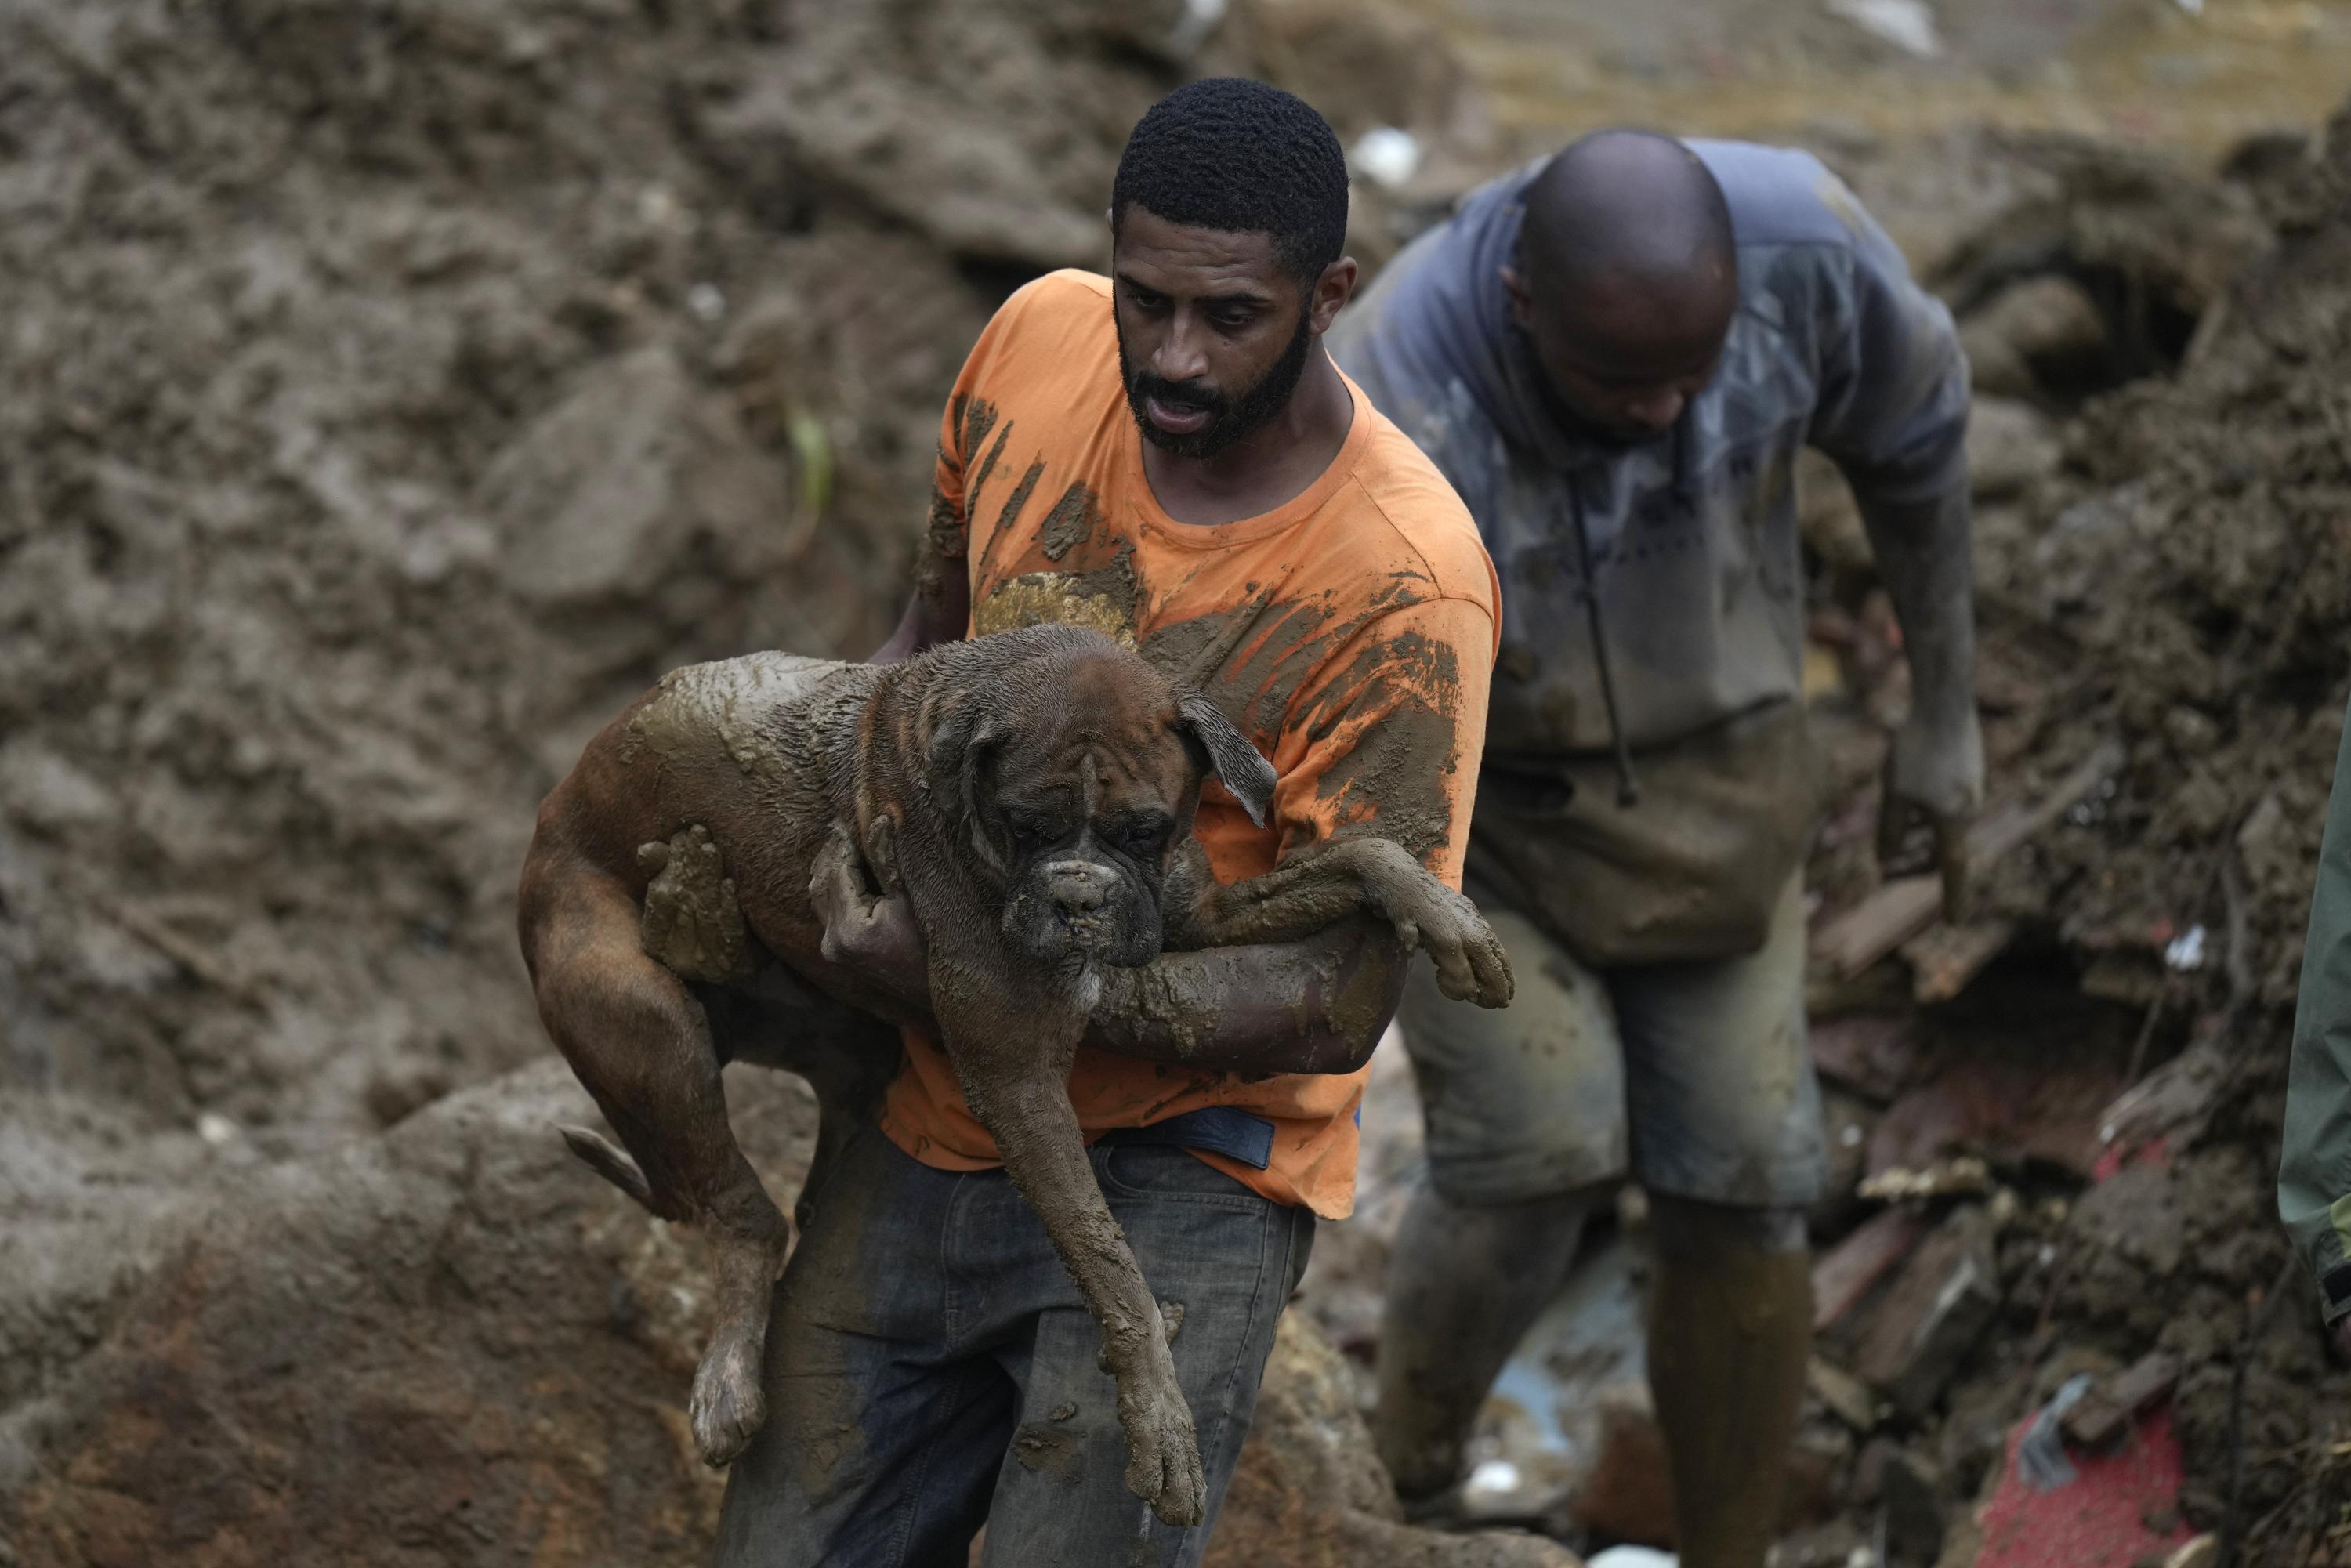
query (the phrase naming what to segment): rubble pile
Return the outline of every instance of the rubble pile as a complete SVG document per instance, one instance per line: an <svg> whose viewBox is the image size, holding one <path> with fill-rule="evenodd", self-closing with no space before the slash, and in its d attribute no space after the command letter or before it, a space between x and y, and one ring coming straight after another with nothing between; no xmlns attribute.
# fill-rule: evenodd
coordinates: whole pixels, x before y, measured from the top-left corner
<svg viewBox="0 0 2351 1568"><path fill-rule="evenodd" d="M1889 1203L1817 1217L1822 1343L1813 1421L1851 1444L1847 1530L1876 1521L1889 1562L2002 1564L2160 1562L2182 1551L2257 1563L2335 1561L2344 1377L2326 1359L2310 1288L2275 1226L2273 1194L2287 1030L2327 791L2351 686L2351 408L2340 375L2351 334L2351 105L2294 160L2265 160L2258 184L2068 172L2064 198L2038 225L2065 239L1998 289L1953 287L1971 344L2011 395L2059 420L2058 443L2022 484L1989 494L1979 465L1988 735L1995 758L1991 817L2032 801L2042 825L1993 868L1968 926L1911 940L1876 978L1823 976L1815 1045L1848 1175ZM1991 255L2019 256L2012 223L1960 255L1980 278ZM2112 385L2113 371L2168 345L2178 370Z"/></svg>

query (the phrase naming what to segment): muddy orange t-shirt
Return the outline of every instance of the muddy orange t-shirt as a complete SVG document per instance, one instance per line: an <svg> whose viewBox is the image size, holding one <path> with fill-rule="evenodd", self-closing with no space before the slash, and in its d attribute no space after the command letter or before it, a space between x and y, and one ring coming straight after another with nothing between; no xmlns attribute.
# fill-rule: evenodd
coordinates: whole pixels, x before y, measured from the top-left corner
<svg viewBox="0 0 2351 1568"><path fill-rule="evenodd" d="M1109 279L1066 270L1025 286L994 317L962 369L942 423L927 564L968 574L973 636L1044 621L1089 625L1134 648L1170 678L1203 690L1273 764L1279 781L1267 827L1259 829L1212 777L1205 785L1196 827L1217 878L1229 883L1269 872L1293 847L1366 831L1398 841L1458 888L1468 834L1498 635L1495 573L1465 507L1437 470L1351 382L1354 417L1339 455L1306 491L1270 513L1215 527L1176 522L1155 501L1120 376ZM1088 1137L1216 1106L1238 1107L1272 1125L1266 1168L1202 1151L1199 1156L1270 1198L1340 1218L1353 1208L1359 1108L1365 1074L1249 1076L1081 1050L1071 1081L1071 1097ZM998 1163L994 1143L971 1114L946 1053L920 1031L908 1031L908 1064L888 1090L881 1124L907 1154L938 1168L976 1169Z"/></svg>

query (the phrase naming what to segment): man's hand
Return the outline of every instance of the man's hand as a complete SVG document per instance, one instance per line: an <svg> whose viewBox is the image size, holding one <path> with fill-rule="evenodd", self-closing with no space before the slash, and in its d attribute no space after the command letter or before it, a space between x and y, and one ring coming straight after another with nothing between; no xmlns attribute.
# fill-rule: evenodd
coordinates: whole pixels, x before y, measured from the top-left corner
<svg viewBox="0 0 2351 1568"><path fill-rule="evenodd" d="M905 1021L926 1022L931 1017L926 947L904 894L878 894L867 890L862 855L846 824L837 823L813 862L810 890L810 904L823 923L822 956L891 998Z"/></svg>
<svg viewBox="0 0 2351 1568"><path fill-rule="evenodd" d="M2327 1328L2327 1332L2342 1364L2351 1364L2351 1314L2336 1318Z"/></svg>
<svg viewBox="0 0 2351 1568"><path fill-rule="evenodd" d="M1895 863L1913 821L1923 818L1933 832L1938 866L1944 883L1944 917L1954 922L1967 918L1970 867L1967 836L1981 805L1984 788L1983 747L1980 726L1971 706L1956 720L1931 725L1915 714L1894 735L1886 764L1876 847L1881 869Z"/></svg>

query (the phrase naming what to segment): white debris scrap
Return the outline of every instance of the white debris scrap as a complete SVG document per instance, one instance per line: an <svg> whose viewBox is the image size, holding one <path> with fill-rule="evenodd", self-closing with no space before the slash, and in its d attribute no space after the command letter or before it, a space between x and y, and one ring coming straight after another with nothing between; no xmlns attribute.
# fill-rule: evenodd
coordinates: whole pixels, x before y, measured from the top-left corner
<svg viewBox="0 0 2351 1568"><path fill-rule="evenodd" d="M1931 58L1940 55L1941 47L1933 10L1922 0L1824 0L1827 12L1919 58Z"/></svg>
<svg viewBox="0 0 2351 1568"><path fill-rule="evenodd" d="M1405 184L1419 169L1424 155L1419 141L1412 132L1392 126L1378 126L1364 133L1350 153L1350 162L1364 176L1382 187L1393 190Z"/></svg>

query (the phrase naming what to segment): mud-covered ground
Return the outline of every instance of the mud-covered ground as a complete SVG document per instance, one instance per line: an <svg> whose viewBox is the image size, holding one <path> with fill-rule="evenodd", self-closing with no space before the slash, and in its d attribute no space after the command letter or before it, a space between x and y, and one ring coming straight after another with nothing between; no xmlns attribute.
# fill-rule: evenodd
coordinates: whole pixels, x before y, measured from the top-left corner
<svg viewBox="0 0 2351 1568"><path fill-rule="evenodd" d="M756 646L856 655L880 639L904 589L944 388L992 305L1040 269L1100 261L1100 207L1118 144L1141 108L1190 74L1247 69L1306 92L1343 131L1409 126L1426 156L1401 185L1359 184L1357 251L1375 262L1469 179L1602 117L1800 138L1846 173L1965 318L1986 403L1976 426L1989 727L2000 789L2028 791L2114 739L2126 766L1991 881L2010 945L1954 1001L1917 1005L1902 959L1820 990L1819 1016L1894 1017L1916 1048L1895 1077L1834 1102L1868 1136L1949 1064L2009 1049L2111 1086L2200 1049L2221 1086L2164 1154L2106 1183L1969 1126L1912 1148L1989 1153L1998 1194L1938 1205L1934 1224L1995 1215L1999 1316L1928 1407L1868 1429L1808 1416L1822 1475L1807 1552L1870 1536L1889 1448L1933 1469L1957 1553L2003 1433L2073 1368L2176 1351L2190 1523L2241 1528L2252 1562L2304 1562L2339 1504L2338 1405L2297 1278L2283 1312L2249 1315L2284 1260L2268 1217L2284 1018L2343 698L2351 472L2340 374L2351 326L2351 148L2305 141L2351 37L2342 5L1994 6L1947 24L1931 60L1827 12L1719 4L1554 8L1468 0L1384 12L1281 0L1222 8L1150 0L839 7L757 0L26 1L0 10L0 1563L695 1561L712 1505L678 1424L698 1289L676 1249L530 1142L573 1095L548 1069L512 942L512 885L536 800L597 725L667 666ZM1823 920L1865 894L1876 726L1902 702L1885 611L1832 481L1813 491L1819 716L1850 793L1815 863ZM1311 1538L1355 1561L1434 1562L1367 1479L1328 1351L1305 1341L1283 1352L1286 1459L1258 1457L1228 1554ZM1324 1233L1306 1304L1357 1366L1372 1349L1382 1233L1411 1165L1409 1075L1387 1071L1373 1112L1364 1216ZM808 1130L789 1091L739 1089L779 1197ZM1871 1212L1847 1197L1817 1217L1826 1244ZM1331 1519L1301 1531L1294 1487L1328 1488ZM2166 965L2173 939L2202 927L2210 961Z"/></svg>

